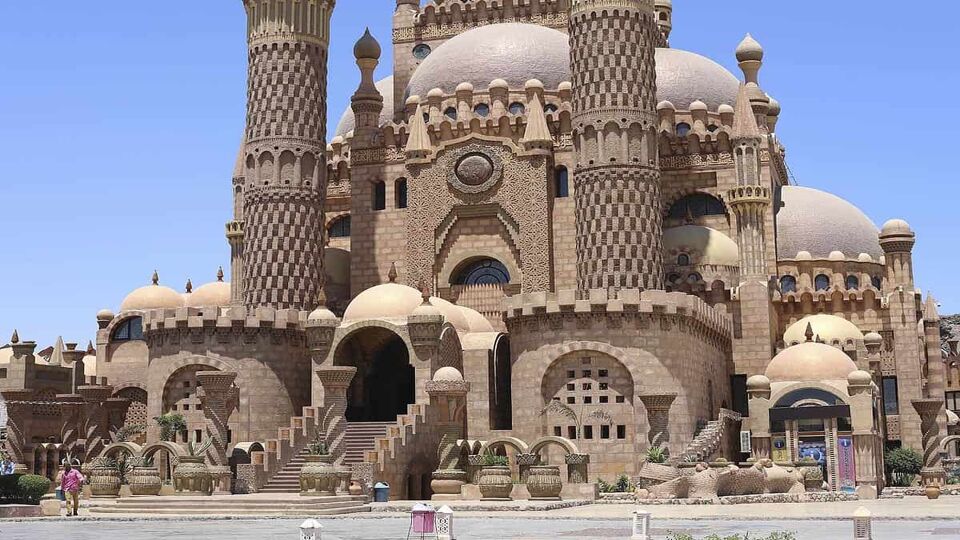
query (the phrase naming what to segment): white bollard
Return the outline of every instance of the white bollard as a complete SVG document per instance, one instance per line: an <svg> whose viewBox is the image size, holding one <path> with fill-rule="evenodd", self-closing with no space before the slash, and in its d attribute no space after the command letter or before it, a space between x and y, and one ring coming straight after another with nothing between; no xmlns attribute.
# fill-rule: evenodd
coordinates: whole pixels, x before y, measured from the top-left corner
<svg viewBox="0 0 960 540"><path fill-rule="evenodd" d="M651 513L638 509L634 512L633 529L631 540L652 540L652 536L650 535L651 517Z"/></svg>
<svg viewBox="0 0 960 540"><path fill-rule="evenodd" d="M454 529L453 517L454 513L450 507L446 505L437 510L435 519L436 523L437 540L456 540Z"/></svg>
<svg viewBox="0 0 960 540"><path fill-rule="evenodd" d="M300 540L322 540L322 526L316 519L308 519L300 525Z"/></svg>
<svg viewBox="0 0 960 540"><path fill-rule="evenodd" d="M872 540L871 513L864 507L859 507L854 514L854 540Z"/></svg>

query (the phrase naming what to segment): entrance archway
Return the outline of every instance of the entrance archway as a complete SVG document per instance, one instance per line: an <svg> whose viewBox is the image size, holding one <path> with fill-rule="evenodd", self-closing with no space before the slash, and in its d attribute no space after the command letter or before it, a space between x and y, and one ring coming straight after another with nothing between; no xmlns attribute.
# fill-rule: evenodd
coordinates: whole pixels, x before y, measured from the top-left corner
<svg viewBox="0 0 960 540"><path fill-rule="evenodd" d="M409 352L405 343L397 334L385 328L371 327L356 332L339 346L335 359L336 365L357 367L357 372L347 393L348 406L346 416L348 422L393 422L399 415L407 413L408 405L415 403L415 371L410 362Z"/></svg>

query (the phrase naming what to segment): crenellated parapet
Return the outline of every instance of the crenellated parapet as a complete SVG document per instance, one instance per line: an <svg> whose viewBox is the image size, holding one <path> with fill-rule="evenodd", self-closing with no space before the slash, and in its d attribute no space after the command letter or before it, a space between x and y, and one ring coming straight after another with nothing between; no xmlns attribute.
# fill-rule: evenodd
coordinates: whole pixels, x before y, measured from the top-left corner
<svg viewBox="0 0 960 540"><path fill-rule="evenodd" d="M152 348L173 345L186 347L206 345L253 345L258 343L306 347L307 343L305 329L308 313L303 311L266 308L249 309L239 306L226 309L212 309L182 308L174 310L151 310L143 313L143 334L148 346Z"/></svg>
<svg viewBox="0 0 960 540"><path fill-rule="evenodd" d="M450 38L474 28L491 24L510 22L537 24L560 30L566 30L568 21L569 0L529 0L525 1L511 0L490 3L465 0L448 0L439 2L435 0L420 8L413 2L401 2L417 12L407 19L410 23L394 27L393 43L402 43Z"/></svg>

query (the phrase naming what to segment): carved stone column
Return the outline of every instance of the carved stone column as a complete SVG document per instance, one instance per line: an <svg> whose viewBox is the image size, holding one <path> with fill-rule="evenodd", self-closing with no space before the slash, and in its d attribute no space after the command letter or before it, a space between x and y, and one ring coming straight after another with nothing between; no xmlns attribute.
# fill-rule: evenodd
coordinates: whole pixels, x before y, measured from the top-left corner
<svg viewBox="0 0 960 540"><path fill-rule="evenodd" d="M536 454L518 453L516 456L516 460L518 465L520 480L522 483L526 483L530 467L539 464L540 460L540 455Z"/></svg>
<svg viewBox="0 0 960 540"><path fill-rule="evenodd" d="M466 437L466 396L469 391L470 386L455 368L443 368L434 375L433 379L426 384L426 390L430 399L430 405L427 411L427 421L436 428L441 435L438 447L439 466L432 476L433 500L457 500L461 498L462 486L467 482L466 464L461 464L458 441Z"/></svg>
<svg viewBox="0 0 960 540"><path fill-rule="evenodd" d="M220 371L200 371L196 375L201 391L199 395L204 410L206 435L212 443L207 453L207 458L212 466L228 466L227 447L228 433L228 422L231 410L229 406L231 391L239 373Z"/></svg>
<svg viewBox="0 0 960 540"><path fill-rule="evenodd" d="M916 412L920 415L924 460L924 466L921 472L922 481L924 486L936 485L942 488L945 484L945 471L942 466L942 456L940 452L941 440L939 418L943 413L945 404L943 399L937 398L915 400L911 402Z"/></svg>
<svg viewBox="0 0 960 540"><path fill-rule="evenodd" d="M82 461L86 463L99 456L109 442L109 410L105 402L112 397L113 387L109 386L95 385L97 386L80 386L77 391L84 401L84 426L80 435L84 441L84 454Z"/></svg>
<svg viewBox="0 0 960 540"><path fill-rule="evenodd" d="M649 427L648 436L648 440L651 446L658 444L662 445L669 451L669 443L670 439L669 426L669 412L672 405L677 397L677 393L668 393L664 394L646 394L638 396L646 408Z"/></svg>
<svg viewBox="0 0 960 540"><path fill-rule="evenodd" d="M34 392L29 389L19 389L15 390L7 390L0 392L7 406L7 436L5 444L6 452L11 456L18 467L26 465L26 453L30 438L29 422L32 415L32 405L30 401Z"/></svg>
<svg viewBox="0 0 960 540"><path fill-rule="evenodd" d="M347 366L332 366L320 368L316 372L323 387L324 401L323 405L325 409L321 430L328 446L328 449L334 460L334 464L338 466L342 465L346 448L344 440L347 424L345 414L347 407L347 391L357 371L357 367Z"/></svg>
<svg viewBox="0 0 960 540"><path fill-rule="evenodd" d="M565 459L567 465L568 475L568 483L573 484L578 484L589 483L589 477L588 466L590 462L590 458L589 454L568 454Z"/></svg>

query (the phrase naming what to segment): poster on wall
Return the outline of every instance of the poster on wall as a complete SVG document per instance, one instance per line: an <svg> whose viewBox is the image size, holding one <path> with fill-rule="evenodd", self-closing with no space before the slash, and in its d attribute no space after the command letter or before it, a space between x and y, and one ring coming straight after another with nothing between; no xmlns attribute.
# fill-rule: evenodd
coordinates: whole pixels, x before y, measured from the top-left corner
<svg viewBox="0 0 960 540"><path fill-rule="evenodd" d="M839 483L841 491L853 492L856 488L855 455L852 441L852 437L847 436L838 438L838 460L840 481Z"/></svg>
<svg viewBox="0 0 960 540"><path fill-rule="evenodd" d="M771 457L774 462L785 462L789 460L789 456L787 450L786 439L782 437L775 437L772 441L772 446Z"/></svg>
<svg viewBox="0 0 960 540"><path fill-rule="evenodd" d="M814 459L819 465L826 465L826 446L824 442L814 441L801 441L799 445L799 454L801 459L808 458Z"/></svg>

